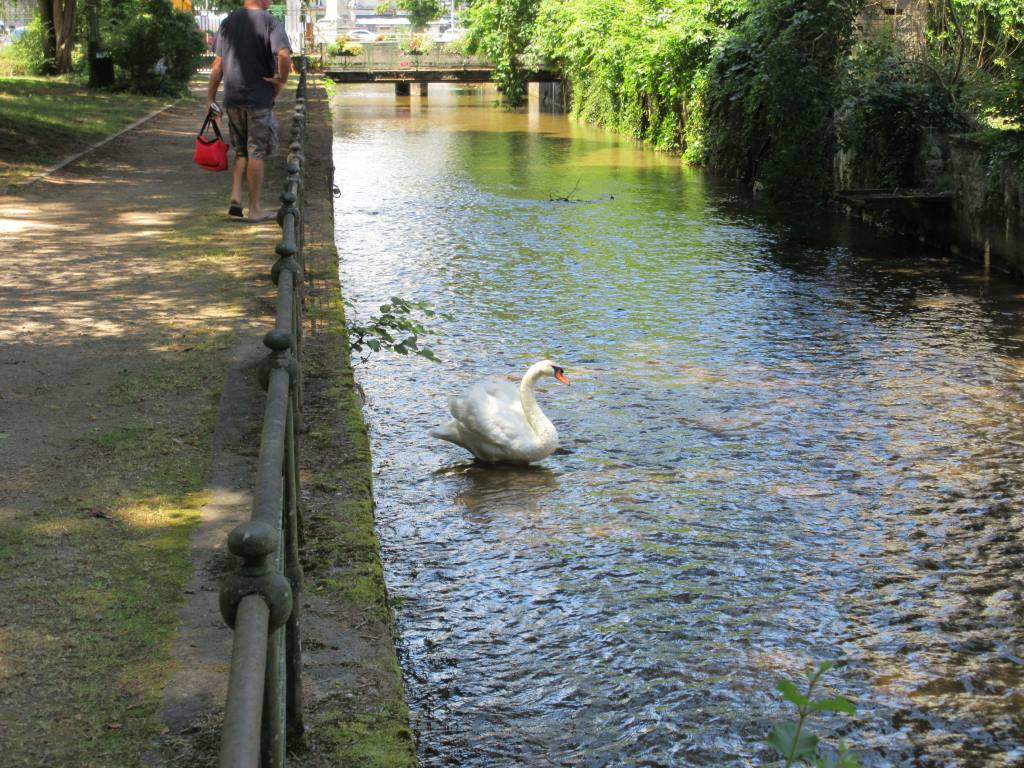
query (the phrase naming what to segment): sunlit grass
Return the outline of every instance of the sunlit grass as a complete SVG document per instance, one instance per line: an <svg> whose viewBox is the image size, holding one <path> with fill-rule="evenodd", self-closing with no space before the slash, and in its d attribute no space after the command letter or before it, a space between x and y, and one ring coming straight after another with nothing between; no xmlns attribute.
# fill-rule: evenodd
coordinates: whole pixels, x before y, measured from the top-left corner
<svg viewBox="0 0 1024 768"><path fill-rule="evenodd" d="M12 182L40 172L125 127L141 117L168 102L164 99L90 89L81 83L66 79L35 77L0 77L0 159L0 184Z"/></svg>

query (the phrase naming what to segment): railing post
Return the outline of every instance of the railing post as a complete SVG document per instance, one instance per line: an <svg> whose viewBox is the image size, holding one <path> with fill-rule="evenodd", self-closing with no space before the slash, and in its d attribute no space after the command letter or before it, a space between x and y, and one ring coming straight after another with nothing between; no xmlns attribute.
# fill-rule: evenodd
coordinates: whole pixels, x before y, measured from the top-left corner
<svg viewBox="0 0 1024 768"><path fill-rule="evenodd" d="M286 625L286 677L287 683L286 700L288 743L302 743L304 731L301 636L300 627L300 611L303 574L299 553L301 522L299 503L297 465L297 439L294 401L290 409L286 433L287 444L286 450L285 543L285 574L291 585L294 601L294 607Z"/></svg>
<svg viewBox="0 0 1024 768"><path fill-rule="evenodd" d="M276 327L265 335L264 343L271 351L260 369L261 381L268 390L254 504L254 516L285 536L286 519L287 432L288 418L292 400L291 391L297 376L298 365L290 353L293 345L291 333ZM261 768L283 768L286 748L286 669L285 664L286 640L282 622L268 638L264 672L266 681L264 690L261 750ZM284 547L276 549L273 566L277 577L290 586L288 579L283 576L287 554ZM280 296L288 290L279 284L279 315L280 311Z"/></svg>
<svg viewBox="0 0 1024 768"><path fill-rule="evenodd" d="M280 627L269 635L265 660L265 676L266 682L263 701L264 711L261 738L261 759L260 768L284 768L286 748L286 713L284 677L286 673L282 643L285 642L284 627Z"/></svg>
<svg viewBox="0 0 1024 768"><path fill-rule="evenodd" d="M301 352L301 304L300 291L303 279L302 270L295 258L296 248L286 237L275 248L278 258L273 267L271 275L274 283L281 287L280 281L283 273L290 282L292 299L288 324L294 331L289 334L289 346L293 354L289 362L289 369L292 374L292 386L297 397L297 405L301 406L302 398L302 383L301 370L296 362ZM280 325L284 318L277 318ZM277 332L286 332L282 327Z"/></svg>
<svg viewBox="0 0 1024 768"><path fill-rule="evenodd" d="M238 572L227 576L220 593L220 609L225 622L235 630L234 646L220 759L221 768L256 766L255 753L262 751L259 733L267 731L271 713L266 710L266 698L272 686L265 676L265 667L273 649L270 640L285 623L292 611L293 599L290 583L277 570L274 555L278 552L280 537L273 527L263 522L251 521L237 526L229 535L228 543L230 551L244 560ZM247 599L259 596L260 602Z"/></svg>

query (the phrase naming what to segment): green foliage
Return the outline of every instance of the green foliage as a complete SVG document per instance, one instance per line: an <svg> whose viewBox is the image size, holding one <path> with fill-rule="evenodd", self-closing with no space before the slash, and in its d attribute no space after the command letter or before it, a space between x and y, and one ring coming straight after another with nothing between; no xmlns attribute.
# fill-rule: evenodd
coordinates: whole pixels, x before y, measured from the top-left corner
<svg viewBox="0 0 1024 768"><path fill-rule="evenodd" d="M432 42L422 35L413 35L401 40L399 44L400 50L407 55L422 55L428 53L433 47Z"/></svg>
<svg viewBox="0 0 1024 768"><path fill-rule="evenodd" d="M109 35L106 42L117 66L123 74L126 86L135 92L177 94L185 87L196 70L205 48L203 35L198 29L190 13L175 11L166 0L130 0L111 8Z"/></svg>
<svg viewBox="0 0 1024 768"><path fill-rule="evenodd" d="M38 75L48 73L52 68L53 61L47 59L45 51L45 34L38 12L33 18L22 37L18 40L0 49L2 56L3 74L16 76L23 75Z"/></svg>
<svg viewBox="0 0 1024 768"><path fill-rule="evenodd" d="M889 187L908 186L914 184L915 162L923 134L928 130L957 131L967 128L967 122L957 108L953 97L931 70L905 58L892 40L878 39L858 46L848 61L839 94L842 105L838 121L839 142L844 149L853 153L858 174L858 185Z"/></svg>
<svg viewBox="0 0 1024 768"><path fill-rule="evenodd" d="M716 42L726 32L735 12L732 2L674 2L655 9L642 0L580 0L570 3L540 0L534 41L527 54L537 61L550 60L562 68L574 85L573 115L583 120L604 124L667 150L693 149L697 135L692 129L700 122L691 122L699 109L698 90L704 79L704 71Z"/></svg>
<svg viewBox="0 0 1024 768"><path fill-rule="evenodd" d="M738 178L762 184L776 201L798 204L819 204L830 191L830 172L835 143L832 127L840 72L853 40L854 20L865 0L760 0L723 47L713 67L705 96L705 119L708 123L706 154L709 161L716 168Z"/></svg>
<svg viewBox="0 0 1024 768"><path fill-rule="evenodd" d="M986 145L990 170L1004 169L1009 173L1024 175L1024 128L1013 130L1004 130L988 129L975 136Z"/></svg>
<svg viewBox="0 0 1024 768"><path fill-rule="evenodd" d="M937 0L932 4L927 41L895 30L888 42L868 41L853 51L858 18L867 0L476 0L465 13L467 49L496 63L495 78L510 105L523 102L526 70L543 67L561 70L571 84L573 116L598 123L663 149L681 151L687 160L707 165L719 173L751 182L773 201L804 206L821 204L831 192L833 160L839 146L855 151L864 176L881 185L910 184L920 139L927 130L960 131L975 125L1024 127L1024 4L1019 0Z"/></svg>
<svg viewBox="0 0 1024 768"><path fill-rule="evenodd" d="M378 307L380 314L371 316L365 323L357 322L352 316L347 323L350 337L350 351L362 354L364 363L371 352L389 351L402 355L415 354L432 361L438 360L431 348L420 345L420 338L428 334L423 322L437 316L451 321L451 315L436 312L428 302L407 300L399 297L391 297L389 302ZM347 307L354 310L354 305L346 300Z"/></svg>
<svg viewBox="0 0 1024 768"><path fill-rule="evenodd" d="M842 696L812 699L814 691L823 674L836 666L834 661L823 661L815 668L809 666L806 670L808 681L805 693L801 693L793 682L786 680L780 681L777 686L784 699L794 705L798 714L798 720L775 724L765 742L784 758L786 768L801 763L819 768L860 768L856 757L850 754L845 744L839 743L837 757L819 755L819 737L805 729L805 723L810 714L830 712L851 715L856 713L852 703Z"/></svg>
<svg viewBox="0 0 1024 768"><path fill-rule="evenodd" d="M363 47L361 43L345 39L339 37L335 43L330 44L327 48L328 55L335 56L357 56L363 54Z"/></svg>
<svg viewBox="0 0 1024 768"><path fill-rule="evenodd" d="M429 22L439 18L444 12L447 6L439 0L402 0L397 5L403 10L407 11L411 27L415 30L423 29Z"/></svg>
<svg viewBox="0 0 1024 768"><path fill-rule="evenodd" d="M991 115L1011 119L1021 126L1024 118L1024 49L1024 5L1018 0L943 0L937 4L930 17L929 52L932 66L954 96L965 102L965 109L981 116Z"/></svg>
<svg viewBox="0 0 1024 768"><path fill-rule="evenodd" d="M526 65L522 57L530 42L540 0L479 0L463 12L462 19L467 26L466 47L471 54L481 53L495 65L494 81L498 84L509 106L519 106L526 101Z"/></svg>

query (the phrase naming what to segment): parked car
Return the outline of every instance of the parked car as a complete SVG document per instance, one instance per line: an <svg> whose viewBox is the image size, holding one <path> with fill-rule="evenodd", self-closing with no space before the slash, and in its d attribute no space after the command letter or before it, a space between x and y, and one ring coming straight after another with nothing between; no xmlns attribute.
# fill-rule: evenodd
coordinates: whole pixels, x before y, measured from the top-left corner
<svg viewBox="0 0 1024 768"><path fill-rule="evenodd" d="M365 29L351 29L346 34L346 39L363 43L372 42L377 39L377 34Z"/></svg>

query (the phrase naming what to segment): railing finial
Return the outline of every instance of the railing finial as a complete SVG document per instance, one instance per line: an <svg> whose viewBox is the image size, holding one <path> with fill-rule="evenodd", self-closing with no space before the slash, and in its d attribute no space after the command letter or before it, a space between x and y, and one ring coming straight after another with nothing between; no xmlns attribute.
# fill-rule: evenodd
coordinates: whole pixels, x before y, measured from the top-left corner
<svg viewBox="0 0 1024 768"><path fill-rule="evenodd" d="M243 564L237 573L231 574L225 579L220 592L220 611L227 624L233 628L239 604L244 597L254 594L260 595L270 608L269 629L274 630L286 622L292 611L292 593L289 581L274 569L271 556L277 551L279 544L279 534L268 524L257 521L249 521L236 526L229 535L228 544L230 551L244 560Z"/></svg>
<svg viewBox="0 0 1024 768"><path fill-rule="evenodd" d="M291 333L275 328L264 335L264 344L272 351L261 363L259 367L259 379L261 386L265 389L269 388L270 373L276 369L283 369L287 371L290 379L290 386L294 386L298 379L299 367L297 362L290 352L293 346L293 338Z"/></svg>

